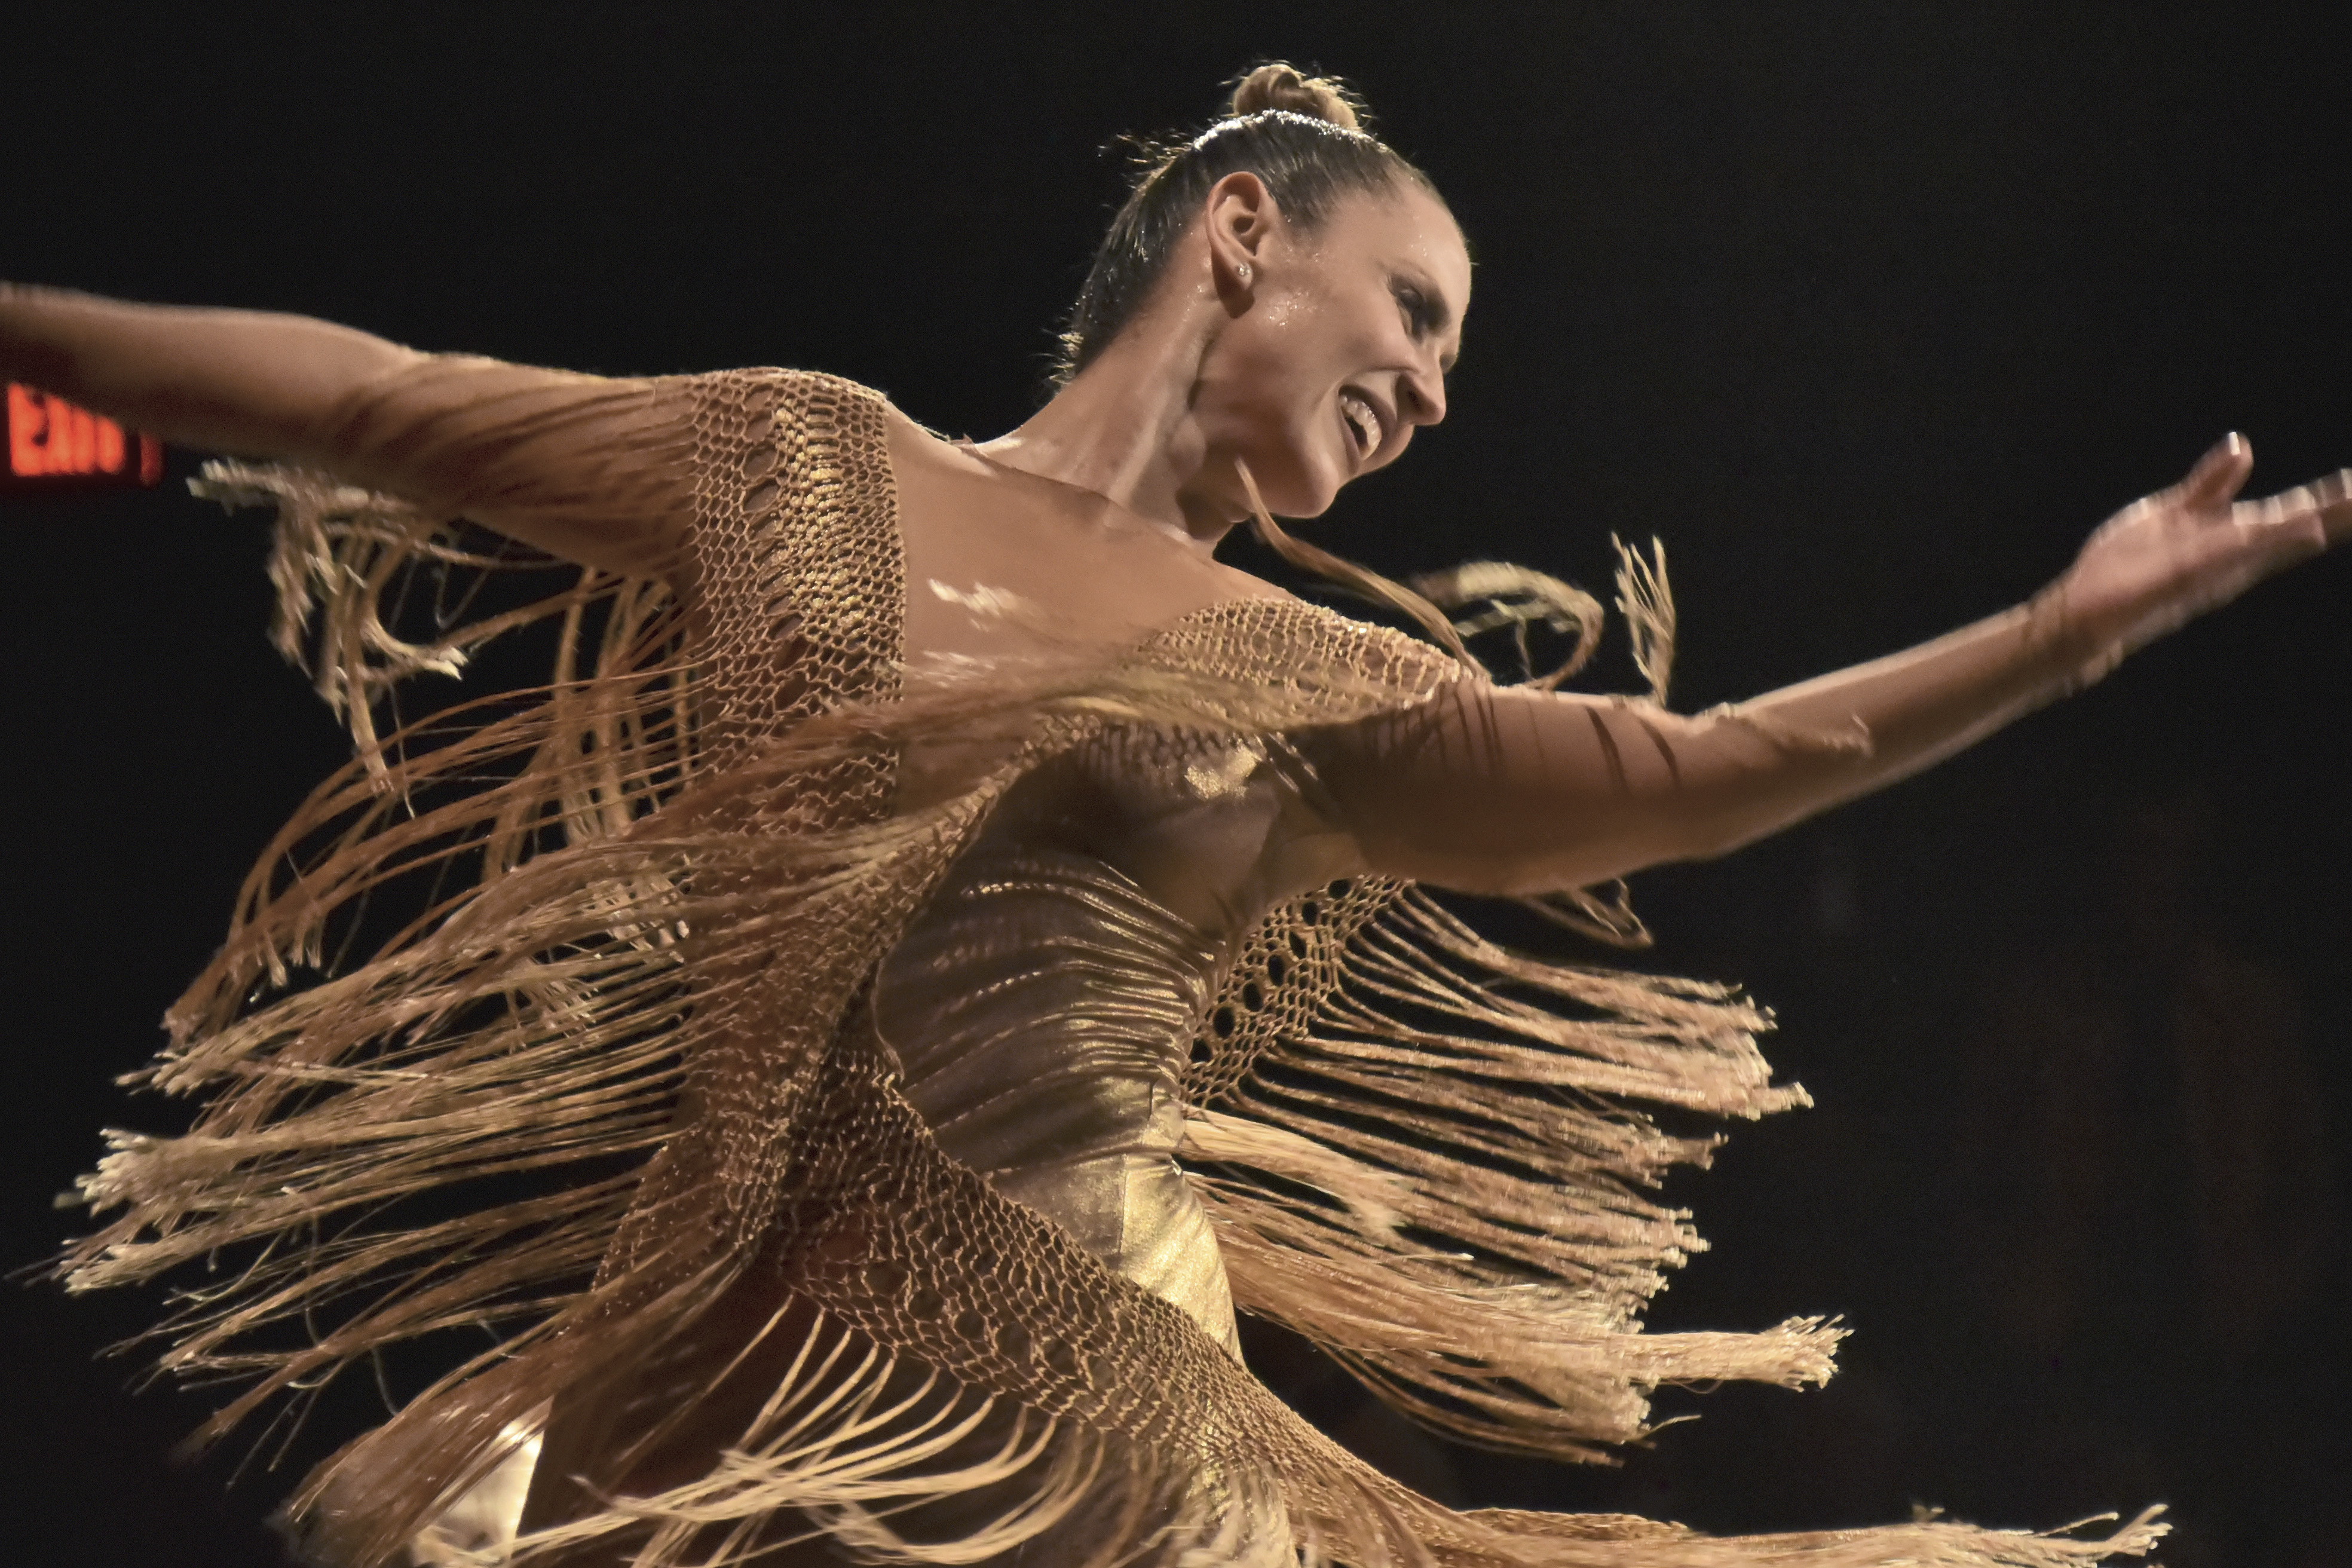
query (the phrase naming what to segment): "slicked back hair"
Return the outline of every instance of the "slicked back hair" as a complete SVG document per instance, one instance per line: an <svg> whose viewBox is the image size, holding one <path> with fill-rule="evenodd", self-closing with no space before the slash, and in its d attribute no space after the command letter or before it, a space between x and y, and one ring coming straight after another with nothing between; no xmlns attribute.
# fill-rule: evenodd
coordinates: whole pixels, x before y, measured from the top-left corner
<svg viewBox="0 0 2352 1568"><path fill-rule="evenodd" d="M1065 331L1054 382L1064 384L1096 358L1139 313L1166 272L1176 247L1218 181L1240 170L1255 174L1264 182L1287 224L1310 233L1323 223L1343 198L1356 195L1385 195L1408 183L1436 195L1425 174L1360 128L1278 107L1224 120L1191 142L1161 148L1145 166L1098 247Z"/></svg>

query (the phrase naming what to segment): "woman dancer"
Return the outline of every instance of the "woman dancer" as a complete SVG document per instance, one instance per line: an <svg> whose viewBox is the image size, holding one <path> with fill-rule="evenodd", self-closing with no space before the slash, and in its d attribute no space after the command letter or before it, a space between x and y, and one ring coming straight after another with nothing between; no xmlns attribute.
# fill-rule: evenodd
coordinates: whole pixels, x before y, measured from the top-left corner
<svg viewBox="0 0 2352 1568"><path fill-rule="evenodd" d="M570 1562L717 1563L759 1550L900 1560L1556 1563L2068 1563L2147 1548L2144 1522L2093 1542L1922 1524L1817 1537L1718 1540L1623 1517L1445 1512L1370 1471L1287 1415L1237 1362L1234 1304L1299 1329L1410 1412L1471 1440L1569 1457L1641 1433L1646 1390L1669 1378L1821 1378L1834 1332L1805 1321L1757 1335L1642 1335L1637 1310L1691 1238L1643 1189L1705 1144L1662 1132L1644 1106L1752 1116L1790 1102L1754 1052L1758 1016L1720 989L1542 964L1490 946L1409 887L1562 899L1646 864L1715 855L1920 768L2107 669L2128 650L2327 543L2352 521L2345 475L2259 503L2235 503L2251 459L2235 439L2099 531L2071 570L2032 603L1910 652L1702 717L1490 681L1420 595L1352 574L1429 626L1444 652L1310 609L1210 558L1221 533L1252 513L1309 517L1440 417L1471 279L1443 201L1325 85L1269 66L1244 82L1230 118L1159 165L1116 220L1078 303L1065 387L1022 429L982 447L940 441L860 387L790 372L615 381L416 353L324 323L14 290L0 300L0 369L186 444L294 461L337 478L224 468L215 492L279 500L286 639L352 718L360 749L263 858L227 947L177 1008L157 1082L211 1099L189 1137L125 1140L85 1189L116 1217L72 1258L79 1286L141 1279L215 1253L242 1261L178 1322L171 1365L256 1374L215 1426L395 1342L489 1323L505 1334L326 1464L291 1504L320 1562L442 1552L541 1431L524 1547ZM415 643L386 597L406 567L496 564L440 521L459 515L585 568L578 587ZM541 697L379 731L374 706L393 681L542 614L559 624L555 678ZM328 962L371 892L420 876L445 883L362 963ZM1480 571L1449 584L1589 626L1589 605L1533 574ZM1662 689L1664 605L1633 562L1622 595Z"/></svg>

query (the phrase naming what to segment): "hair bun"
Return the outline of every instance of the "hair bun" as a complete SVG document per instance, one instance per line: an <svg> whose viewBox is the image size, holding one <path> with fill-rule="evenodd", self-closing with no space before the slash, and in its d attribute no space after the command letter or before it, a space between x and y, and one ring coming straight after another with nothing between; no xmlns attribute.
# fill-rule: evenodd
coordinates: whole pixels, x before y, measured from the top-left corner
<svg viewBox="0 0 2352 1568"><path fill-rule="evenodd" d="M1327 121L1346 130L1360 130L1360 120L1369 114L1361 100L1337 79L1306 77L1288 64L1274 62L1255 68L1237 85L1231 100L1230 116L1239 118L1268 110L1281 110Z"/></svg>

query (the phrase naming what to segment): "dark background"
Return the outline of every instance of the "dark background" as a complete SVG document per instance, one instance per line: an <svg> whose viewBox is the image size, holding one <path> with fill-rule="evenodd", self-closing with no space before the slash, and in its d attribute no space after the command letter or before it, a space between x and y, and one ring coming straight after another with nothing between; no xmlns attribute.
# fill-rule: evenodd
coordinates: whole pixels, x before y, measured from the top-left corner
<svg viewBox="0 0 2352 1568"><path fill-rule="evenodd" d="M845 373L946 431L994 435L1034 406L1050 338L1122 179L1110 137L1197 124L1236 69L1281 56L1347 74L1455 205L1481 265L1450 421L1308 532L1387 572L1499 554L1604 585L1611 531L1670 542L1684 627L1677 705L1727 700L1898 646L2016 601L2063 565L2087 529L2240 427L2273 489L2349 461L2346 22L2285 5L807 5L685 4L250 8L18 8L0 29L0 275L149 299L310 311L417 344L616 373L778 362ZM1774 1058L1821 1106L1753 1129L1677 1189L1716 1243L1657 1304L1659 1326L1759 1327L1796 1312L1843 1311L1857 1331L1828 1390L1666 1392L1664 1411L1704 1411L1612 1471L1549 1469L1422 1442L1275 1342L1260 1351L1286 1392L1366 1451L1448 1499L1647 1511L1723 1531L1874 1522L1927 1503L1988 1522L2050 1527L2102 1509L2174 1504L2177 1564L2342 1563L2329 1435L2347 1392L2345 895L2352 847L2337 801L2352 562L2312 566L1932 775L1726 861L1639 879L1662 968L1740 978L1781 1013ZM215 942L246 859L341 748L331 721L264 646L263 523L193 501L179 453L161 492L0 504L8 614L8 1118L0 1152L5 1266L35 1263L74 1223L47 1201L95 1157L100 1123L171 1127L183 1110L109 1087L158 1042L153 1021ZM31 1565L268 1563L259 1520L291 1476L164 1460L206 1396L125 1392L136 1363L91 1359L157 1305L5 1288L9 1561Z"/></svg>

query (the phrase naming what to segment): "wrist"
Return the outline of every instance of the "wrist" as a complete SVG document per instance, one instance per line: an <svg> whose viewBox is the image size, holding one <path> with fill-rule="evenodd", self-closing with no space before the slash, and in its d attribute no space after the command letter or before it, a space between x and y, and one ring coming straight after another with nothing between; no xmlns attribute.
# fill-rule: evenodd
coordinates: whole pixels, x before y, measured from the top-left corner
<svg viewBox="0 0 2352 1568"><path fill-rule="evenodd" d="M2095 683L2113 670L2128 651L2122 638L2110 634L2077 613L2070 596L2068 577L2062 574L2020 605L2021 635L2031 658L2046 669L2060 689L2056 695L2069 694Z"/></svg>

